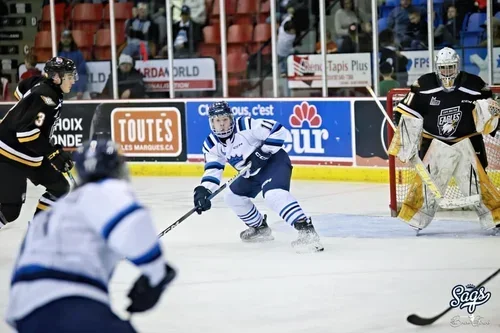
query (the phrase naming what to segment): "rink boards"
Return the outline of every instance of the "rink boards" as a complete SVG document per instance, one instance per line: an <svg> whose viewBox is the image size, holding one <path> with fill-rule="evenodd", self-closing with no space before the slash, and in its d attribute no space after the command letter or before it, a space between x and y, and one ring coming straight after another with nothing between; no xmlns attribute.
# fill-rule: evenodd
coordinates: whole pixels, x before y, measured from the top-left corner
<svg viewBox="0 0 500 333"><path fill-rule="evenodd" d="M382 114L371 98L297 98L275 99L231 99L227 99L235 116L272 119L280 123L290 131L284 146L294 164L293 179L316 180L335 180L373 182L388 182L386 125ZM65 101L61 121L55 126L54 141L69 150L73 150L91 137L106 137L120 143L127 158L133 175L156 176L200 176L203 172L203 157L201 147L206 136L210 132L207 115L209 105L218 99L149 99L145 100L111 100ZM12 107L13 103L0 103L0 117ZM234 175L234 170L227 168L225 176Z"/></svg>

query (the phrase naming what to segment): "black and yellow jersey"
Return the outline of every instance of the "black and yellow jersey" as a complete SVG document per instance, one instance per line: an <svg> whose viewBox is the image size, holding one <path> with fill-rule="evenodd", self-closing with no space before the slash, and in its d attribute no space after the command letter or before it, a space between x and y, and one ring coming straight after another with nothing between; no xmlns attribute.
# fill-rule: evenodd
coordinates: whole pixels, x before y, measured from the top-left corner
<svg viewBox="0 0 500 333"><path fill-rule="evenodd" d="M399 113L423 119L424 138L436 138L443 141L454 142L459 141L464 138L478 135L473 117L474 101L482 99L492 98L492 93L489 87L479 76L461 71L455 81L455 87L449 92L445 91L441 85L440 81L435 73L429 73L422 76L411 86L411 90L395 108Z"/></svg>
<svg viewBox="0 0 500 333"><path fill-rule="evenodd" d="M21 98L7 113L0 123L0 159L17 162L32 167L37 167L41 165L43 158L51 153L55 150L50 141L55 123L58 119L62 108L63 94L59 86L54 84L52 80L38 77L38 80L34 79L31 87L29 81L24 79L16 90Z"/></svg>
<svg viewBox="0 0 500 333"><path fill-rule="evenodd" d="M22 98L25 93L38 83L41 82L46 79L45 76L41 75L35 75L37 76L32 76L19 82L19 83L14 92L14 95L18 101Z"/></svg>

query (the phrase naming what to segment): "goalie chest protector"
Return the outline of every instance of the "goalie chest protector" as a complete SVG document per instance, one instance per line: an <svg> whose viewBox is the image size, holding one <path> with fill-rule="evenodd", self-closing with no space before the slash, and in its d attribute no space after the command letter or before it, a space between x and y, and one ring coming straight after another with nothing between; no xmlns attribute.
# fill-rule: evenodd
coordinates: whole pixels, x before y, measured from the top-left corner
<svg viewBox="0 0 500 333"><path fill-rule="evenodd" d="M396 111L414 117L423 118L424 137L433 138L437 138L444 141L454 141L469 136L477 131L472 113L474 106L474 101L481 99L492 98L492 93L488 86L479 76L467 73L462 71L455 81L455 87L452 91L447 92L443 89L437 76L435 73L429 73L422 76L411 86L411 90L397 106Z"/></svg>

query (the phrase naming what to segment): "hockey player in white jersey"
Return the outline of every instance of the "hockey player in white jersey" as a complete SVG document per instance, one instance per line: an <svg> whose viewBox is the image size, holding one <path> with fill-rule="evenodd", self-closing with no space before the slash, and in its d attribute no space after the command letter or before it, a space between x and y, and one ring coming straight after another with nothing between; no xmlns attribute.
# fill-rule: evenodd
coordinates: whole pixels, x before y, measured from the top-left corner
<svg viewBox="0 0 500 333"><path fill-rule="evenodd" d="M292 165L287 153L282 147L288 131L280 124L272 120L241 117L235 119L229 105L225 102L216 102L209 109L209 121L212 132L204 142L202 149L205 157L205 171L201 180L201 184L194 189L194 203L198 213L211 209L210 194L219 187L221 177L227 161L237 170L241 170L251 162L250 168L247 173L232 183L226 193L225 202L248 227L245 231L241 232L240 237L243 242L252 242L273 240L272 232L266 222L267 216L260 213L251 200L262 192L267 205L285 221L298 231L298 239L291 244L300 251L322 251L323 249L311 220L305 213L295 198L289 192L292 169Z"/></svg>
<svg viewBox="0 0 500 333"><path fill-rule="evenodd" d="M112 312L108 293L109 280L120 259L126 258L143 272L128 293L131 302L126 311L132 313L146 311L155 305L166 287L176 275L175 270L166 263L149 213L138 201L128 181L128 173L123 158L113 141L100 140L88 142L78 149L74 157L80 185L72 192L54 204L50 210L38 214L30 224L14 268L6 321L20 333L83 333L98 332L129 333L136 332L129 321L123 321Z"/></svg>

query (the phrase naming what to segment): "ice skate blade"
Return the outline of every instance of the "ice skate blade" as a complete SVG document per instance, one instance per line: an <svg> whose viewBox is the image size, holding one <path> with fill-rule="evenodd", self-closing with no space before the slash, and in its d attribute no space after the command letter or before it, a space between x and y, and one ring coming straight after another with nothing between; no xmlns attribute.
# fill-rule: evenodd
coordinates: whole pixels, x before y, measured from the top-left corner
<svg viewBox="0 0 500 333"><path fill-rule="evenodd" d="M269 242L274 240L274 238L271 234L270 236L264 236L248 239L240 239L245 243L258 243Z"/></svg>

